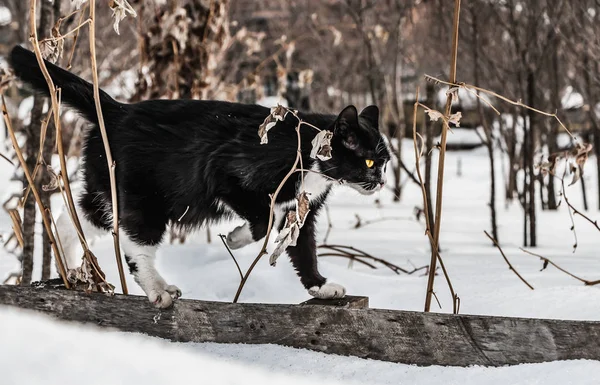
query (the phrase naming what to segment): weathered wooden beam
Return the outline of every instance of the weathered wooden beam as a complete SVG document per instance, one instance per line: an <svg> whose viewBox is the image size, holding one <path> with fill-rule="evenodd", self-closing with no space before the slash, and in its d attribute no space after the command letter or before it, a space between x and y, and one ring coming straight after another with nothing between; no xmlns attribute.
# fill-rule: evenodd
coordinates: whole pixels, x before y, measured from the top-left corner
<svg viewBox="0 0 600 385"><path fill-rule="evenodd" d="M145 297L116 295L112 297L101 294L55 289L11 286L0 286L0 304L40 311L61 319L94 324L130 332L142 333L175 341L262 344L276 344L337 354L419 365L445 365L460 366L477 365L496 366L573 359L587 359L600 360L600 322L550 320L427 313L317 305L239 304L180 299L171 310L158 310L152 307Z"/></svg>
<svg viewBox="0 0 600 385"><path fill-rule="evenodd" d="M301 303L301 305L311 305L330 306L348 308L356 309L369 307L369 301L368 297L360 296L351 296L347 295L343 298L339 299L326 299L328 300L313 298Z"/></svg>

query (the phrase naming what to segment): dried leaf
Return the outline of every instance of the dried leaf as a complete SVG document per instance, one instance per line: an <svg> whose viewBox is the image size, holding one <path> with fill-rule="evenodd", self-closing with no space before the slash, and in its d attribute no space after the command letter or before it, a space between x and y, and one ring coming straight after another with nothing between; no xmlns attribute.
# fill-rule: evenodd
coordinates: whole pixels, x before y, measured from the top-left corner
<svg viewBox="0 0 600 385"><path fill-rule="evenodd" d="M280 232L275 240L278 244L269 259L270 266L275 266L277 258L286 250L288 246L295 246L297 239L299 235L300 228L297 219L296 212L291 209L286 216L286 220L283 228Z"/></svg>
<svg viewBox="0 0 600 385"><path fill-rule="evenodd" d="M460 121L462 117L462 113L459 111L449 116L448 122L453 124L457 127L460 127Z"/></svg>
<svg viewBox="0 0 600 385"><path fill-rule="evenodd" d="M452 98L452 102L458 102L459 98L458 94L459 88L460 87L454 86L452 87L451 87L446 91L446 95L451 97Z"/></svg>
<svg viewBox="0 0 600 385"><path fill-rule="evenodd" d="M280 232L275 240L278 244L270 257L269 262L271 266L275 266L277 258L286 250L288 246L295 246L301 229L310 210L310 203L306 192L302 191L296 198L296 210L291 210L287 213L285 223L283 228Z"/></svg>
<svg viewBox="0 0 600 385"><path fill-rule="evenodd" d="M296 199L296 214L297 212L296 218L300 228L302 227L308 214L310 210L310 203L306 192L302 191Z"/></svg>
<svg viewBox="0 0 600 385"><path fill-rule="evenodd" d="M578 143L577 146L575 153L575 160L577 164L583 167L584 166L593 147L592 144L588 143L583 143L585 144Z"/></svg>
<svg viewBox="0 0 600 385"><path fill-rule="evenodd" d="M50 180L48 184L42 185L42 190L45 191L52 191L56 190L59 186L59 178L50 165L47 165L47 169L48 173L50 176Z"/></svg>
<svg viewBox="0 0 600 385"><path fill-rule="evenodd" d="M274 127L278 121L283 121L288 112L286 108L278 104L276 107L271 107L270 113L259 127L258 134L261 139L260 144L264 144L268 143L268 131Z"/></svg>
<svg viewBox="0 0 600 385"><path fill-rule="evenodd" d="M554 175L560 156L557 154L554 154L550 155L547 162L542 162L536 166L540 169L540 170L543 176L550 174Z"/></svg>
<svg viewBox="0 0 600 385"><path fill-rule="evenodd" d="M40 42L40 50L43 58L47 60L52 63L56 63L62 53L62 48L63 44L59 44L56 40L45 40Z"/></svg>
<svg viewBox="0 0 600 385"><path fill-rule="evenodd" d="M436 110L428 109L427 109L424 111L428 114L431 121L437 121L441 118L443 121L444 116L442 113Z"/></svg>
<svg viewBox="0 0 600 385"><path fill-rule="evenodd" d="M323 161L331 159L331 141L333 134L331 131L321 130L315 137L311 142L312 146L310 157L314 159L317 158Z"/></svg>
<svg viewBox="0 0 600 385"><path fill-rule="evenodd" d="M109 6L112 10L112 16L114 20L113 25L114 30L118 35L120 34L119 29L119 23L128 16L128 14L135 18L137 15L136 11L130 5L127 0L109 0Z"/></svg>
<svg viewBox="0 0 600 385"><path fill-rule="evenodd" d="M573 176L571 183L568 185L570 186L576 183L581 177L581 168L575 165L571 164L570 168L570 172L574 175Z"/></svg>
<svg viewBox="0 0 600 385"><path fill-rule="evenodd" d="M332 33L334 37L333 46L337 46L341 43L342 39L342 34L339 30L332 26L329 27L329 28Z"/></svg>

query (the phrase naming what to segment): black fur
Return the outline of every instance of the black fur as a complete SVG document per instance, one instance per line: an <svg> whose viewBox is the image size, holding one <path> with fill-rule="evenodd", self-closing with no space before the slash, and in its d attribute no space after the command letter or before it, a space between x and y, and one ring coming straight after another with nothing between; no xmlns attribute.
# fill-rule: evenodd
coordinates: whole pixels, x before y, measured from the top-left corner
<svg viewBox="0 0 600 385"><path fill-rule="evenodd" d="M160 244L169 222L188 228L195 228L228 215L228 207L251 224L252 235L255 241L265 237L269 215L269 194L273 193L294 162L297 147L296 120L291 114L269 131L269 143L262 146L256 130L270 112L266 107L217 101L179 100L151 100L133 104L119 103L101 91L101 103L111 150L116 163L120 223L125 232L138 243L148 245ZM359 113L350 105L337 116L299 113L302 119L318 127L333 131L332 159L325 161L310 158L311 141L317 133L314 129L304 126L301 131L303 164L306 169L316 166L329 177L341 180L363 193L371 193L381 188L389 153L378 130L378 108L372 105ZM47 67L55 85L62 89L62 101L80 112L92 125L86 136L83 149L85 193L80 197L80 204L87 218L97 227L111 229L110 206L111 199L109 176L93 98L92 84L46 61ZM326 282L317 270L315 236L315 219L328 194L328 188L321 197L311 202L311 209L295 247L289 247L287 251L305 287L320 286ZM33 53L17 46L11 51L10 62L17 76L36 90L48 95L48 89ZM300 174L295 173L277 196L280 203L291 202L296 197ZM375 167L368 168L365 159L374 159Z"/></svg>

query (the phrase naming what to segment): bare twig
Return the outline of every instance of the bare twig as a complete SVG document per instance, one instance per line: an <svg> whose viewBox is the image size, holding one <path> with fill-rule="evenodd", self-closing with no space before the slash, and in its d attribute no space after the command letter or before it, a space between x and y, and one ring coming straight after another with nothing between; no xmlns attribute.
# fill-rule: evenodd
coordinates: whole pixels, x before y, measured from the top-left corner
<svg viewBox="0 0 600 385"><path fill-rule="evenodd" d="M222 234L218 234L223 243L233 260L236 266L240 276L240 279L243 280L244 276L238 263L237 260L233 254L231 250L227 244L226 240L226 236Z"/></svg>
<svg viewBox="0 0 600 385"><path fill-rule="evenodd" d="M101 106L96 58L95 29L95 0L89 0L89 20L91 20L89 24L89 40L93 85L94 98L98 120L98 125L100 129L106 155L107 165L109 172L111 191L111 197L113 220L113 237L115 253L123 294L128 294L127 286L124 274L119 242L119 216L117 196L116 175L115 177L116 163L112 157L109 141L106 130Z"/></svg>
<svg viewBox="0 0 600 385"><path fill-rule="evenodd" d="M533 286L530 285L518 272L511 264L498 243L487 231L484 231L485 235L491 240L498 249L500 252L502 256L508 265L510 270L511 270L518 276L520 280L524 283L532 290L534 290Z"/></svg>
<svg viewBox="0 0 600 385"><path fill-rule="evenodd" d="M583 283L587 286L591 286L595 285L600 284L600 280L590 281L579 277L569 272L555 263L549 259L540 255L527 250L522 248L520 250L529 255L537 257L544 261L544 265L542 269L543 271L549 263L551 265L559 270Z"/></svg>
<svg viewBox="0 0 600 385"><path fill-rule="evenodd" d="M410 275L427 267L414 268L414 269L409 271L383 259L375 257L372 255L361 250L351 246L337 245L332 245L324 244L318 246L318 249L324 249L333 251L339 253L334 256L356 257L369 259L382 264L397 274L404 273ZM319 256L327 256L331 253L325 253L323 254L319 254Z"/></svg>
<svg viewBox="0 0 600 385"><path fill-rule="evenodd" d="M438 165L437 190L435 207L436 211L435 214L432 249L430 267L430 273L428 279L424 312L430 311L431 300L434 284L436 263L438 258L438 249L440 234L443 196L444 171L446 150L447 134L449 127L447 119L442 126L441 141L440 151ZM461 0L455 0L454 11L452 46L450 65L450 82L455 84L456 78L458 47L458 34L460 15ZM452 93L448 93L445 107L444 116L447 117L450 115L453 97Z"/></svg>
<svg viewBox="0 0 600 385"><path fill-rule="evenodd" d="M573 212L573 214L581 216L583 218L590 223L599 231L600 231L600 227L597 220L593 220L581 212L577 209L569 202L565 192L564 178L561 178L562 189L563 191L563 196L567 205ZM574 222L573 224L573 229L574 227ZM572 216L571 219L573 219ZM576 243L577 245L577 240Z"/></svg>
<svg viewBox="0 0 600 385"><path fill-rule="evenodd" d="M355 261L365 265L373 269L377 269L377 266L374 265L368 262L361 259L358 255L350 253L323 253L318 255L319 259L321 257L341 257L350 259L350 263Z"/></svg>
<svg viewBox="0 0 600 385"><path fill-rule="evenodd" d="M298 123L296 127L297 141L296 157L292 167L281 181L276 190L271 196L268 226L263 245L261 249L246 272L241 281L232 303L237 303L242 290L250 274L260 259L267 253L266 248L269 240L273 225L274 217L274 212L276 200L279 193L289 178L295 173L298 168L302 154L301 151L301 141L300 130L302 125L308 125L314 128L314 126L307 123L302 120L291 110L286 108L286 110L298 119Z"/></svg>
<svg viewBox="0 0 600 385"><path fill-rule="evenodd" d="M387 221L396 221L407 220L409 221L413 219L409 217L396 217L392 216L388 217L383 217L369 220L365 220L363 221L361 217L357 214L355 214L356 222L353 228L356 229L372 224Z"/></svg>
<svg viewBox="0 0 600 385"><path fill-rule="evenodd" d="M554 118L565 132L576 142L578 142L578 140L563 123L557 115L556 113L551 113L540 110L525 104L520 101L514 101L493 91L462 82L456 82L456 79L452 80L448 82L429 75L425 75L425 79L454 87L459 87L469 91L476 90L498 98L512 105L524 108L545 116Z"/></svg>
<svg viewBox="0 0 600 385"><path fill-rule="evenodd" d="M413 108L413 143L415 155L416 172L418 177L423 199L424 214L426 221L426 234L430 241L432 251L439 262L447 282L453 301L453 313L458 315L458 310L459 298L454 291L453 286L450 279L440 254L438 244L434 239L431 232L431 227L429 209L427 202L427 194L421 172L420 167L420 160L424 151L425 144L423 138L416 132L417 111L420 104L419 101L419 90L417 87L415 102ZM436 270L435 266L430 265L429 272L429 279L433 280ZM419 149L417 137L421 139L421 146ZM433 294L433 286L428 293ZM430 306L431 299L429 299L429 304Z"/></svg>
<svg viewBox="0 0 600 385"><path fill-rule="evenodd" d="M44 62L41 52L37 35L36 20L36 0L30 0L30 38L37 61L41 71L47 83L49 91L51 102L52 113L56 130L57 144L61 169L65 171L61 173L64 184L64 192L66 196L67 210L76 229L81 245L84 250L84 254L98 275L95 279L99 283L104 280L105 275L101 270L95 258L90 251L77 214L70 186L63 143L59 109L60 105L59 98L60 90L57 90ZM60 254L56 253L57 257L57 261L60 261ZM51 232L50 226L47 232ZM51 242L54 244L52 236Z"/></svg>

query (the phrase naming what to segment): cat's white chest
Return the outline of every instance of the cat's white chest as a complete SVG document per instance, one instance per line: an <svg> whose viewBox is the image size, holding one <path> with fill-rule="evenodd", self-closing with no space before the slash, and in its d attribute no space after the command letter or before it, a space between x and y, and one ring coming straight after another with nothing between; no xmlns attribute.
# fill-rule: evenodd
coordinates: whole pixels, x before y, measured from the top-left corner
<svg viewBox="0 0 600 385"><path fill-rule="evenodd" d="M332 183L331 181L320 174L317 165L311 169L315 172L309 172L304 175L304 181L299 184L297 188L297 193L304 191L306 192L310 201L318 199L329 189Z"/></svg>

